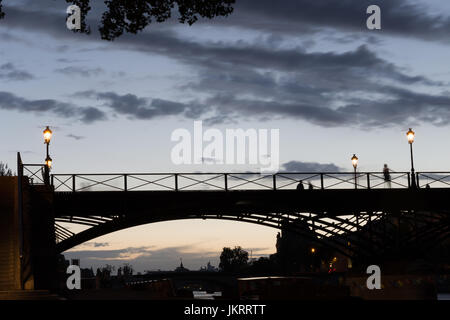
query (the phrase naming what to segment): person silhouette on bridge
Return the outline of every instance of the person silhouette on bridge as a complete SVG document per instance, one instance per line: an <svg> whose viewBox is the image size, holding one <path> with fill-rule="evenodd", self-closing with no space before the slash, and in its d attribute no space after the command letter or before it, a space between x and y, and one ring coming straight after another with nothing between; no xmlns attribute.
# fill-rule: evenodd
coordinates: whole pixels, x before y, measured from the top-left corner
<svg viewBox="0 0 450 320"><path fill-rule="evenodd" d="M311 182L309 180L308 184L308 188L309 190L313 190L314 187L313 186Z"/></svg>
<svg viewBox="0 0 450 320"><path fill-rule="evenodd" d="M303 183L303 182L304 181L300 180L298 185L297 186L297 190L304 190L305 189Z"/></svg>
<svg viewBox="0 0 450 320"><path fill-rule="evenodd" d="M384 178L385 183L387 183L388 187L391 188L391 180L390 171L387 165L388 164L384 164L383 172Z"/></svg>

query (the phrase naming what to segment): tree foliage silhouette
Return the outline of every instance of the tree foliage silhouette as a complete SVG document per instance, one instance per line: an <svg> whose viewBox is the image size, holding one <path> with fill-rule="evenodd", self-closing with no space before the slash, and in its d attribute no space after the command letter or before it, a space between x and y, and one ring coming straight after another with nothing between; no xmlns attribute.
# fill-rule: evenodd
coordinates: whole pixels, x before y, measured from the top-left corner
<svg viewBox="0 0 450 320"><path fill-rule="evenodd" d="M136 34L152 23L161 23L171 18L173 10L178 10L178 19L180 23L187 23L191 25L196 22L199 18L205 18L212 19L219 16L229 16L233 11L233 5L236 0L104 0L108 10L103 13L99 29L102 39L109 40L113 40L121 36L124 32ZM90 34L90 28L86 23L86 17L91 8L90 5L90 0L64 0L68 3L79 6L82 14L81 28L80 33ZM0 0L0 20L5 15L2 11L2 0Z"/></svg>
<svg viewBox="0 0 450 320"><path fill-rule="evenodd" d="M12 171L8 166L7 164L2 164L4 163L0 162L0 176L13 176L13 172Z"/></svg>
<svg viewBox="0 0 450 320"><path fill-rule="evenodd" d="M227 272L239 272L243 270L247 266L248 260L248 253L239 246L233 249L226 247L224 247L222 252L220 256L220 262L219 267L222 271Z"/></svg>
<svg viewBox="0 0 450 320"><path fill-rule="evenodd" d="M122 271L124 276L132 276L134 272L134 270L132 266L130 264L126 263L123 266Z"/></svg>
<svg viewBox="0 0 450 320"><path fill-rule="evenodd" d="M2 10L2 2L1 4L2 0L0 0L0 19L4 18L4 14L5 15L3 11Z"/></svg>

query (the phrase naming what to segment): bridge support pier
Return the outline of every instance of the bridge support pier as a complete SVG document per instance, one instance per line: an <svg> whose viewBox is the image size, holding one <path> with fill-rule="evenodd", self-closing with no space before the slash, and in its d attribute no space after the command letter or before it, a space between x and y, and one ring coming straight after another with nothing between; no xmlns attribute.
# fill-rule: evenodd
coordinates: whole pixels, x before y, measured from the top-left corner
<svg viewBox="0 0 450 320"><path fill-rule="evenodd" d="M0 177L0 291L15 290L21 290L21 272L20 249L19 224L17 203L18 195L18 179L15 177Z"/></svg>
<svg viewBox="0 0 450 320"><path fill-rule="evenodd" d="M56 289L56 258L53 203L53 192L49 186L30 186L26 178L10 177L0 177L0 291L19 290Z"/></svg>
<svg viewBox="0 0 450 320"><path fill-rule="evenodd" d="M57 286L57 276L56 272L57 258L55 238L55 228L53 202L53 191L51 186L44 185L33 186L30 195L30 201L32 205L30 209L31 235L31 241L30 248L34 278L35 289L55 289Z"/></svg>

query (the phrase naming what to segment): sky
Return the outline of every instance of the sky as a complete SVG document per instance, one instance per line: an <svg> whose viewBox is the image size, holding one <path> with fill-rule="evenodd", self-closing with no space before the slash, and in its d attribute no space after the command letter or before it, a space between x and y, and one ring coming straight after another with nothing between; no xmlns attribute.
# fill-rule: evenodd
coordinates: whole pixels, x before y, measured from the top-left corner
<svg viewBox="0 0 450 320"><path fill-rule="evenodd" d="M87 20L93 30L90 35L72 33L65 26L67 2L62 0L2 0L5 19L0 20L0 134L4 137L0 145L0 160L14 167L17 151L27 163L41 162L45 159L42 131L49 124L54 133L50 148L54 164L53 173L251 171L258 168L251 165L175 165L171 159L171 133L180 127L193 131L194 121L202 120L206 128L227 129L280 129L280 170L299 171L319 171L328 168L345 171L351 170L351 155L358 154L360 171L381 171L385 162L394 171L408 171L410 167L406 130L411 127L416 133L414 160L417 171L448 171L448 145L450 114L450 71L448 60L450 53L450 2L443 0L398 0L394 1L342 0L237 0L232 15L211 20L201 19L191 26L178 23L175 17L163 23L153 23L137 35L127 34L111 42L100 39L97 29L104 8L103 1L94 1ZM186 220L151 224L112 233L79 246L65 253L67 257L80 258L83 267L130 262L138 271L176 268L182 258L186 268L198 269L209 261L216 266L222 247L240 245L255 257L274 253L277 230L239 222ZM368 30L366 8L374 3L381 7L382 30ZM71 231L83 230L78 226L66 224Z"/></svg>

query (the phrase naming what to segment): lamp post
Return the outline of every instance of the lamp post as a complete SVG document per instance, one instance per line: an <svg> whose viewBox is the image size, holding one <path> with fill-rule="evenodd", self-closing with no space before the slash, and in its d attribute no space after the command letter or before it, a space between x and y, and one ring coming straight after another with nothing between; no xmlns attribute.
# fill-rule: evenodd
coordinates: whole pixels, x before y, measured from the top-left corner
<svg viewBox="0 0 450 320"><path fill-rule="evenodd" d="M354 154L352 158L351 157L352 164L354 168L354 179L355 189L357 189L357 176L356 172L358 163L358 157Z"/></svg>
<svg viewBox="0 0 450 320"><path fill-rule="evenodd" d="M44 171L44 183L47 185L51 184L50 183L50 177L49 175L52 164L52 160L49 154L49 146L52 136L52 132L49 127L48 125L45 130L43 132L44 140L44 144L46 144L46 155Z"/></svg>
<svg viewBox="0 0 450 320"><path fill-rule="evenodd" d="M315 271L314 264L314 257L316 250L313 246L310 250L311 254L311 271L313 272Z"/></svg>
<svg viewBox="0 0 450 320"><path fill-rule="evenodd" d="M47 157L45 161L46 166L49 170L50 169L52 165L52 161L51 157L47 156Z"/></svg>
<svg viewBox="0 0 450 320"><path fill-rule="evenodd" d="M413 155L413 148L412 146L414 141L415 135L415 133L410 127L409 130L406 134L407 136L408 142L410 145L411 166L411 188L415 188L417 187L416 182L415 172L414 168Z"/></svg>

